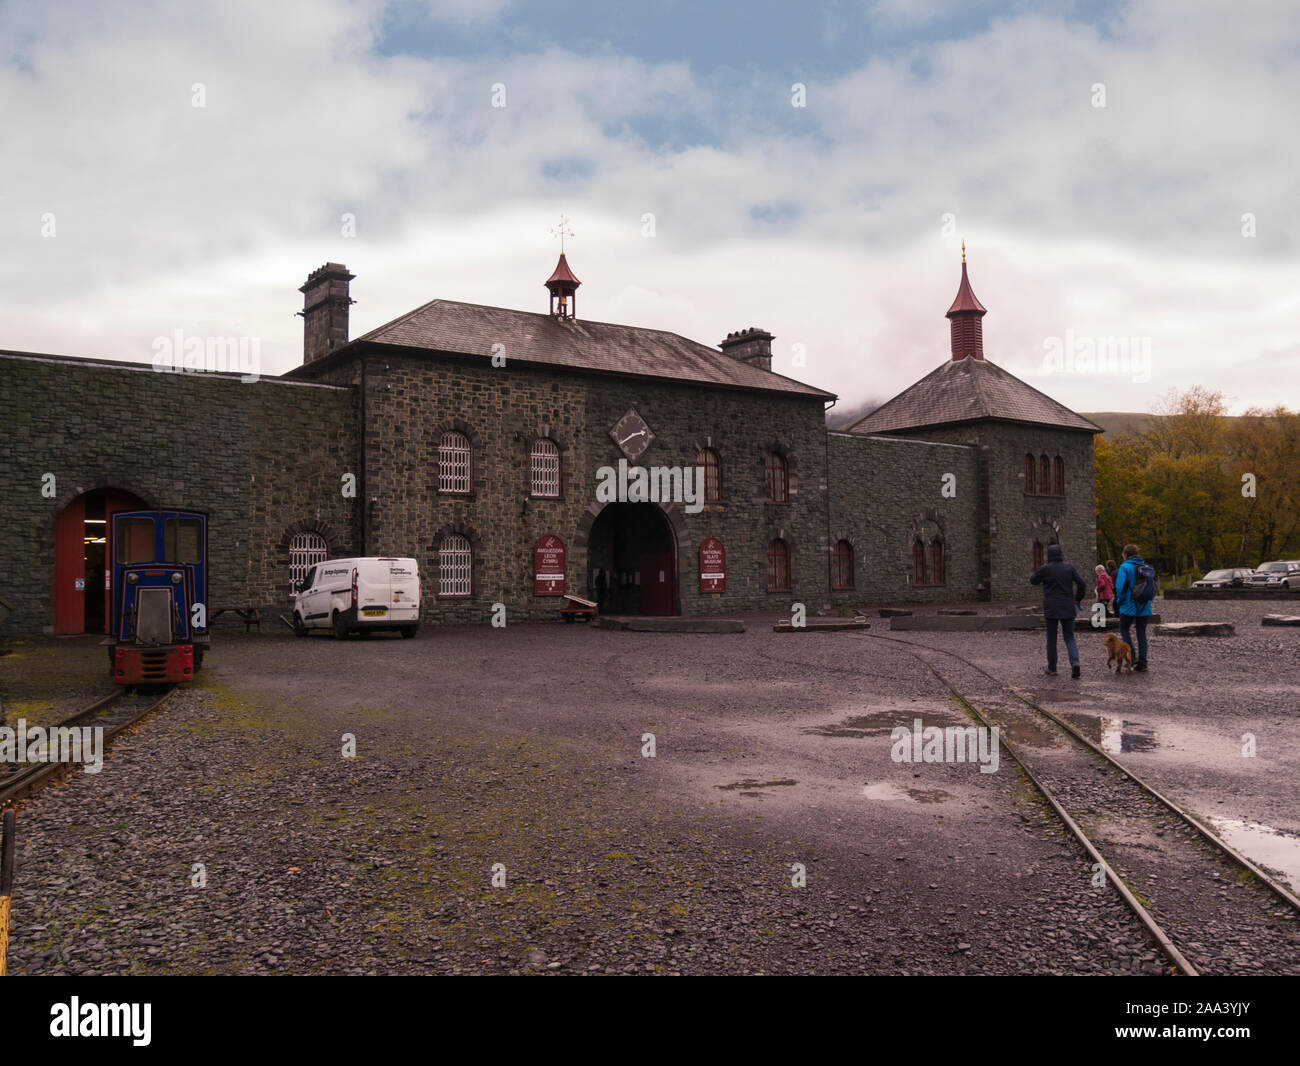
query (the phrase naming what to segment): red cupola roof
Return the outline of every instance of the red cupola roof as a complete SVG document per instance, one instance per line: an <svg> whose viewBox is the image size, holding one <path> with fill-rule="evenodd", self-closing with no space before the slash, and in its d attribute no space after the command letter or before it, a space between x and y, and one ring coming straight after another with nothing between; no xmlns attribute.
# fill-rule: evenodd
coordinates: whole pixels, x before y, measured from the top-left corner
<svg viewBox="0 0 1300 1066"><path fill-rule="evenodd" d="M561 317L571 317L576 310L576 289L581 283L568 265L565 254L561 252L556 268L544 284L551 293L551 314ZM572 297L572 310L568 303ZM560 300L557 311L556 299Z"/></svg>
<svg viewBox="0 0 1300 1066"><path fill-rule="evenodd" d="M955 299L946 314L950 321L951 359L958 361L967 357L983 360L982 337L982 318L987 310L975 296L968 277L964 241L962 247L962 268L960 285Z"/></svg>

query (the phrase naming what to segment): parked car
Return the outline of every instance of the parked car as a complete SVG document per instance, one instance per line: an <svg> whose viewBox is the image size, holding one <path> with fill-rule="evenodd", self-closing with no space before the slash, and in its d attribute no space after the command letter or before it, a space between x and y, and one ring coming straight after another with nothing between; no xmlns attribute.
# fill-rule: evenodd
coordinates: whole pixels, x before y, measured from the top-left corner
<svg viewBox="0 0 1300 1066"><path fill-rule="evenodd" d="M405 638L414 637L418 631L421 593L417 562L412 558L377 557L328 560L318 564L300 581L293 597L293 624L296 635L305 637L314 629L331 629L336 637L344 638L351 632L367 633L395 629Z"/></svg>
<svg viewBox="0 0 1300 1066"><path fill-rule="evenodd" d="M1276 589L1300 589L1300 560L1279 560L1262 563L1245 583L1249 588Z"/></svg>
<svg viewBox="0 0 1300 1066"><path fill-rule="evenodd" d="M1247 568L1234 568L1230 569L1219 569L1208 572L1199 580L1192 584L1191 588L1218 588L1241 587L1255 572Z"/></svg>

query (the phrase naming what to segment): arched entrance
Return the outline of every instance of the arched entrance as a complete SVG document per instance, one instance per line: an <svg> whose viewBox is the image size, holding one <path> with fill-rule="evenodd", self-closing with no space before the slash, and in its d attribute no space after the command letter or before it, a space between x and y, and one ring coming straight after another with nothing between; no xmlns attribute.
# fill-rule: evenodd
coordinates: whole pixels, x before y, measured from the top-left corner
<svg viewBox="0 0 1300 1066"><path fill-rule="evenodd" d="M106 633L111 591L108 586L111 568L111 516L122 511L147 509L149 505L134 493L118 488L96 488L69 501L54 522L54 633L59 634Z"/></svg>
<svg viewBox="0 0 1300 1066"><path fill-rule="evenodd" d="M675 536L667 517L658 506L648 503L609 503L596 516L587 538L588 587L603 614L676 615L678 610Z"/></svg>

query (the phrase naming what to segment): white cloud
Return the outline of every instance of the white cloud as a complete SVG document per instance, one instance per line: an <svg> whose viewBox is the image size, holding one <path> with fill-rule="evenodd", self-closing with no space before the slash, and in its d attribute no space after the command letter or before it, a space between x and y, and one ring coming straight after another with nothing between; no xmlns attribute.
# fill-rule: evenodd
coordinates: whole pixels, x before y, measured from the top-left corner
<svg viewBox="0 0 1300 1066"><path fill-rule="evenodd" d="M1294 376L1296 300L1287 270L1294 253L1300 148L1285 135L1300 75L1285 61L1299 38L1270 4L1226 25L1198 6L1135 3L1108 33L1042 15L1007 16L979 35L872 60L838 80L811 84L807 112L791 110L785 73L705 78L685 63L552 50L477 58L378 57L373 49L381 4L316 4L311 17L264 2L195 6L182 18L164 4L90 6L76 19L39 7L0 9L0 40L14 42L0 68L0 115L11 163L0 171L0 282L8 299L0 347L146 360L151 338L174 330L256 333L275 372L300 358L299 283L325 260L345 261L355 274L354 336L437 296L542 310L556 247L547 233L562 209L575 221L570 261L584 282L578 308L585 316L671 329L708 343L751 323L776 333L777 370L795 341L808 345L806 380L841 393L844 406L905 387L947 357L946 309L958 285L960 237L970 242L972 283L987 307L986 349L991 357L1076 409L1141 408L1173 386L1221 386L1241 403L1300 402ZM1042 340L1070 328L1078 335L1142 335L1153 339L1153 381L1131 390L1107 379L1042 375ZM1259 237L1240 237L1242 212L1256 213ZM357 214L357 238L340 236L340 214ZM1107 109L1089 106L1095 81L1107 83ZM57 215L58 237L39 236L44 212ZM663 148L659 130L699 132ZM508 107L491 107L493 83L506 84ZM643 213L655 213L658 236L640 237ZM207 108L190 107L193 83L205 85ZM1279 388L1263 371L1293 361ZM957 215L957 233L940 236L943 213Z"/></svg>

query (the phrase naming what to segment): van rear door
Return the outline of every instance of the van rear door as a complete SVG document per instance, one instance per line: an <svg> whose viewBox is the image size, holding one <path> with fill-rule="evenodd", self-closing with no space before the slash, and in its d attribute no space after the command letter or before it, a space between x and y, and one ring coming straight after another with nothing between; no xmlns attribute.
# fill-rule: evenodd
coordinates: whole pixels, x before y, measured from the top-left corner
<svg viewBox="0 0 1300 1066"><path fill-rule="evenodd" d="M391 609L399 617L418 617L409 612L419 607L419 594L418 573L413 559L387 559L389 578L389 604Z"/></svg>

